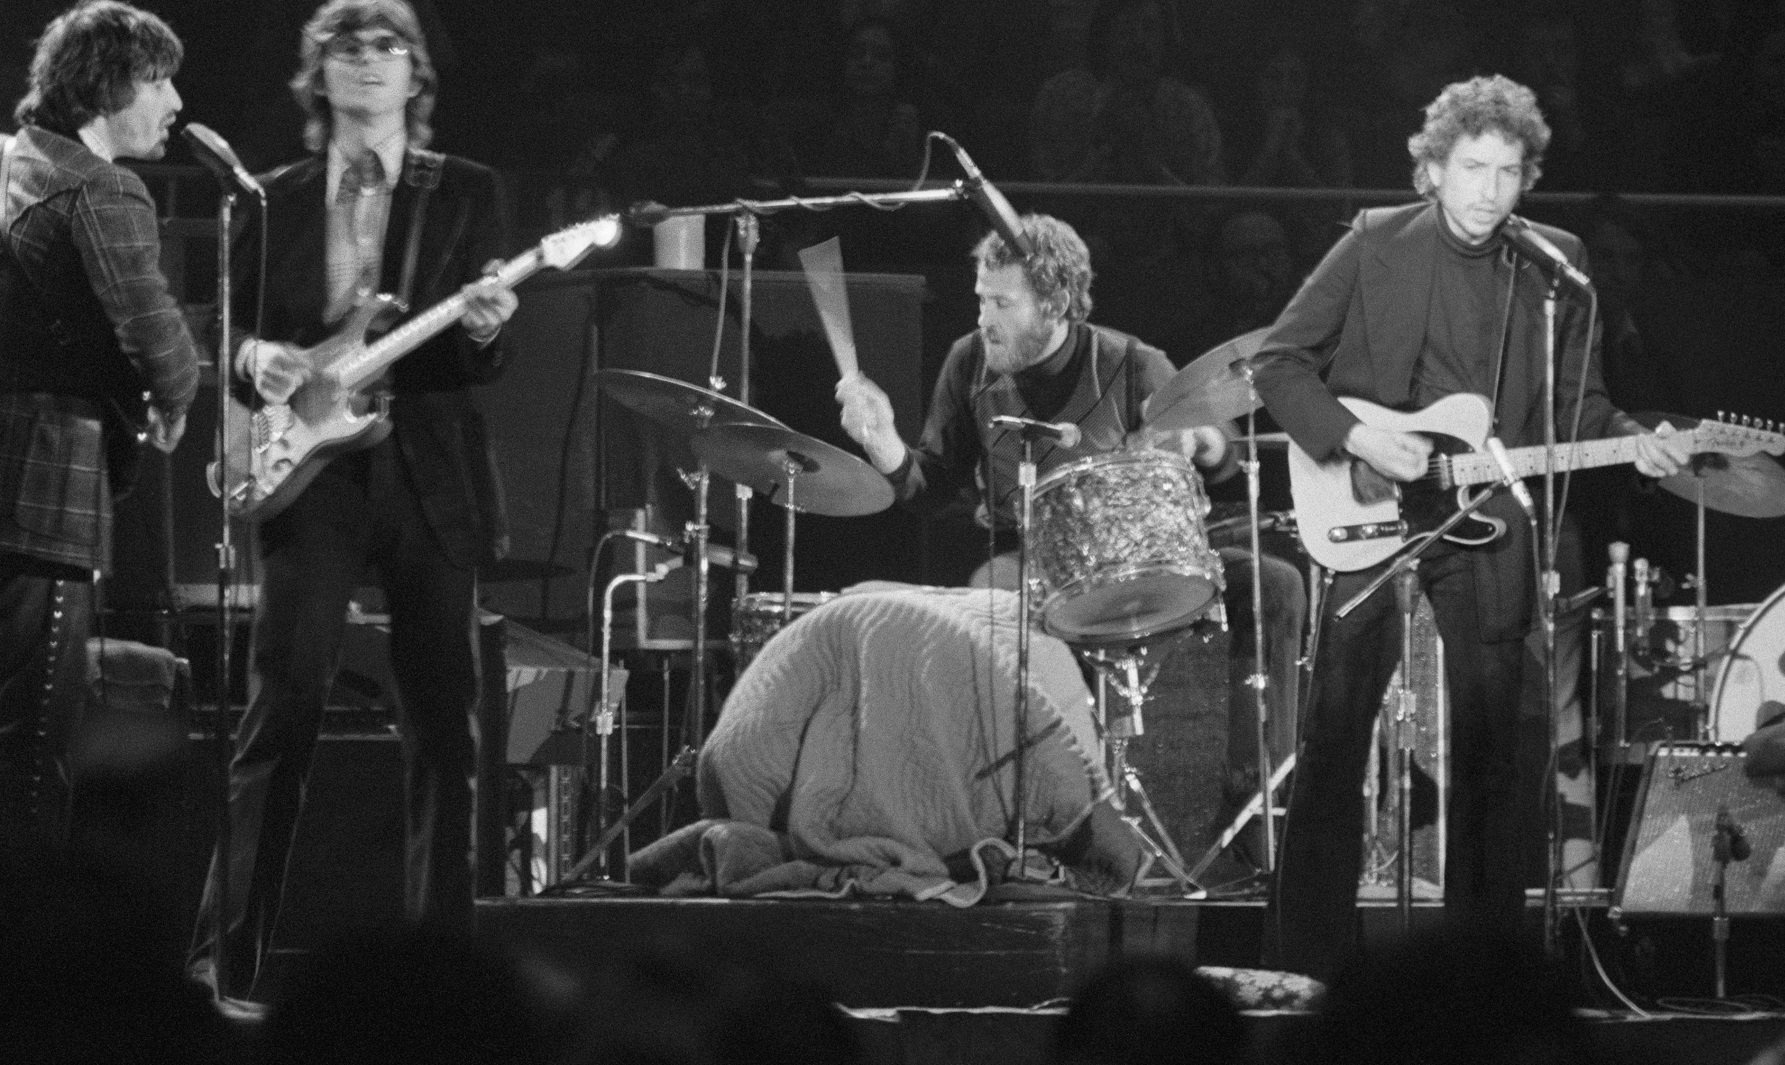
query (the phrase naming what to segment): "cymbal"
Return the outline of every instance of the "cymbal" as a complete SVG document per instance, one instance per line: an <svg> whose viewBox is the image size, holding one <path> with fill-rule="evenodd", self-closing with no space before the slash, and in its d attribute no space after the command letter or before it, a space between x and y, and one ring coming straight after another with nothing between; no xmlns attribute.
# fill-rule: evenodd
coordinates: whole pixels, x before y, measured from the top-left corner
<svg viewBox="0 0 1785 1065"><path fill-rule="evenodd" d="M696 434L691 442L694 452L717 474L762 493L777 505L787 507L788 487L792 481L793 511L837 517L864 516L882 511L891 505L895 496L890 481L862 459L823 441L780 425L735 424L716 426Z"/></svg>
<svg viewBox="0 0 1785 1065"><path fill-rule="evenodd" d="M1167 383L1149 397L1144 406L1143 425L1149 429L1172 430L1220 424L1256 410L1261 404L1246 373L1251 359L1260 348L1270 328L1266 327L1243 334L1204 353L1178 371Z"/></svg>
<svg viewBox="0 0 1785 1065"><path fill-rule="evenodd" d="M1758 452L1748 455L1705 453L1695 456L1686 470L1657 481L1658 486L1668 492L1697 504L1702 486L1704 506L1710 510L1751 518L1772 518L1785 516L1785 467L1765 453ZM1700 424L1700 419L1671 413L1642 412L1631 415L1633 419L1652 429L1664 419L1676 429L1691 429Z"/></svg>
<svg viewBox="0 0 1785 1065"><path fill-rule="evenodd" d="M691 436L713 425L748 424L786 427L771 415L723 394L686 382L643 371L607 368L596 373L596 382L620 405L684 436Z"/></svg>

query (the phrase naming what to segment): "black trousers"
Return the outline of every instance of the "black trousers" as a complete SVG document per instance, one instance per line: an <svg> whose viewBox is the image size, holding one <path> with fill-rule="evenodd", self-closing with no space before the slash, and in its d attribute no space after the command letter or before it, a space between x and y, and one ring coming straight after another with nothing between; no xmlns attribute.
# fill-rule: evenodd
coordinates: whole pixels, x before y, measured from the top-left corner
<svg viewBox="0 0 1785 1065"><path fill-rule="evenodd" d="M1357 888L1362 867L1363 781L1371 748L1373 726L1401 651L1401 623L1392 584L1385 586L1343 620L1332 615L1378 573L1377 568L1338 575L1324 601L1311 698L1302 727L1299 752L1265 929L1265 964L1331 980L1355 953ZM1448 807L1444 894L1447 920L1516 931L1524 899L1515 793L1523 640L1483 641L1477 621L1475 575L1468 552L1443 546L1427 554L1418 570L1444 644L1452 784Z"/></svg>
<svg viewBox="0 0 1785 1065"><path fill-rule="evenodd" d="M90 625L92 585L83 571L18 554L0 553L0 837L20 843L35 836L38 842L67 843L70 795L67 747L85 708L86 639Z"/></svg>
<svg viewBox="0 0 1785 1065"><path fill-rule="evenodd" d="M392 671L398 687L406 834L405 911L407 917L469 930L473 911L471 811L474 756L472 724L479 694L474 571L452 564L427 526L394 444L390 441L331 461L290 507L261 525L264 590L253 636L252 700L240 728L230 772L230 833L228 854L215 854L201 907L192 960L196 964L213 955L221 876L230 876L226 930L232 993L249 990L273 944L283 887L324 709L338 665L349 600L369 570L383 589L390 616Z"/></svg>

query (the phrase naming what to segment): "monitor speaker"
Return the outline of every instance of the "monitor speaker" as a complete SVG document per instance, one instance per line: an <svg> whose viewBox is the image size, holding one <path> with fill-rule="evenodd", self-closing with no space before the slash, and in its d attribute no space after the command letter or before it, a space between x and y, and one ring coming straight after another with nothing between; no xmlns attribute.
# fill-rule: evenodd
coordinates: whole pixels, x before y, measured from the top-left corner
<svg viewBox="0 0 1785 1065"><path fill-rule="evenodd" d="M1714 915L1718 874L1722 874L1726 912L1731 916L1785 914L1785 798L1769 782L1752 780L1745 772L1746 755L1737 747L1723 744L1669 743L1657 745L1649 754L1627 838L1614 897L1613 915ZM1719 845L1719 820L1739 834L1740 846ZM1731 856L1728 862L1719 861L1720 852Z"/></svg>

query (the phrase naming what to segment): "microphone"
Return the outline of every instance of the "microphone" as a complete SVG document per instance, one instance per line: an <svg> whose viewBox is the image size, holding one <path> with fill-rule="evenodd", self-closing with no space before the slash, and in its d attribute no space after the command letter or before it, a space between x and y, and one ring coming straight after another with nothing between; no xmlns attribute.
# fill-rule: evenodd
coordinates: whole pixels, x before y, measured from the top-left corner
<svg viewBox="0 0 1785 1065"><path fill-rule="evenodd" d="M754 572L758 564L754 556L746 553L740 554L732 549L720 545L708 544L706 551L706 559L709 564L738 570L745 573ZM682 537L667 536L646 531L627 528L616 531L626 538L674 553L686 555L690 554L691 545Z"/></svg>
<svg viewBox="0 0 1785 1065"><path fill-rule="evenodd" d="M1746 860L1751 854L1751 845L1747 839L1743 828L1733 820L1726 804L1719 804L1716 815L1714 829L1719 836L1727 839L1729 860L1739 861Z"/></svg>
<svg viewBox="0 0 1785 1065"><path fill-rule="evenodd" d="M1046 439L1057 441L1060 446L1070 448L1077 446L1083 436L1079 426L1071 422L1050 423L1021 417L1000 415L992 417L988 423L990 428L1017 432L1026 439L1033 440Z"/></svg>
<svg viewBox="0 0 1785 1065"><path fill-rule="evenodd" d="M1618 541L1610 544L1608 550L1610 561L1607 578L1607 586L1613 599L1613 636L1614 652L1621 666L1627 651L1627 630L1628 620L1626 602L1626 588L1629 547L1628 542Z"/></svg>
<svg viewBox="0 0 1785 1065"><path fill-rule="evenodd" d="M1484 444L1501 472L1503 483L1512 493L1529 517L1535 520L1536 516L1534 501L1528 488L1516 474L1505 446L1497 437L1489 437Z"/></svg>
<svg viewBox="0 0 1785 1065"><path fill-rule="evenodd" d="M181 132L197 159L227 185L233 185L264 201L265 189L245 168L227 142L210 128L198 123L186 123Z"/></svg>
<svg viewBox="0 0 1785 1065"><path fill-rule="evenodd" d="M952 139L945 136L966 176L964 187L968 197L988 220L1000 237L1025 258L1035 252L1032 243L1022 232L1017 214L1009 202L983 175L962 147Z"/></svg>
<svg viewBox="0 0 1785 1065"><path fill-rule="evenodd" d="M623 214L624 221L635 226L653 226L670 217L670 209L662 204L649 200L638 201L629 206Z"/></svg>
<svg viewBox="0 0 1785 1065"><path fill-rule="evenodd" d="M1592 287L1592 281L1568 260L1559 248L1540 233L1525 220L1510 214L1501 230L1503 240L1515 251L1532 261L1552 269L1565 279L1584 290Z"/></svg>

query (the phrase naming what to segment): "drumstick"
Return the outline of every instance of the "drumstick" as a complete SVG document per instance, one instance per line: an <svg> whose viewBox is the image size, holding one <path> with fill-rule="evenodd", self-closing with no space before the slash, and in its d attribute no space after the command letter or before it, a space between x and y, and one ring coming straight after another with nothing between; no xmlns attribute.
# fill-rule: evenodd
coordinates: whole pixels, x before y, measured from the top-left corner
<svg viewBox="0 0 1785 1065"><path fill-rule="evenodd" d="M817 245L800 250L799 256L817 311L826 333L830 348L842 379L847 380L859 373L838 238L833 237Z"/></svg>

